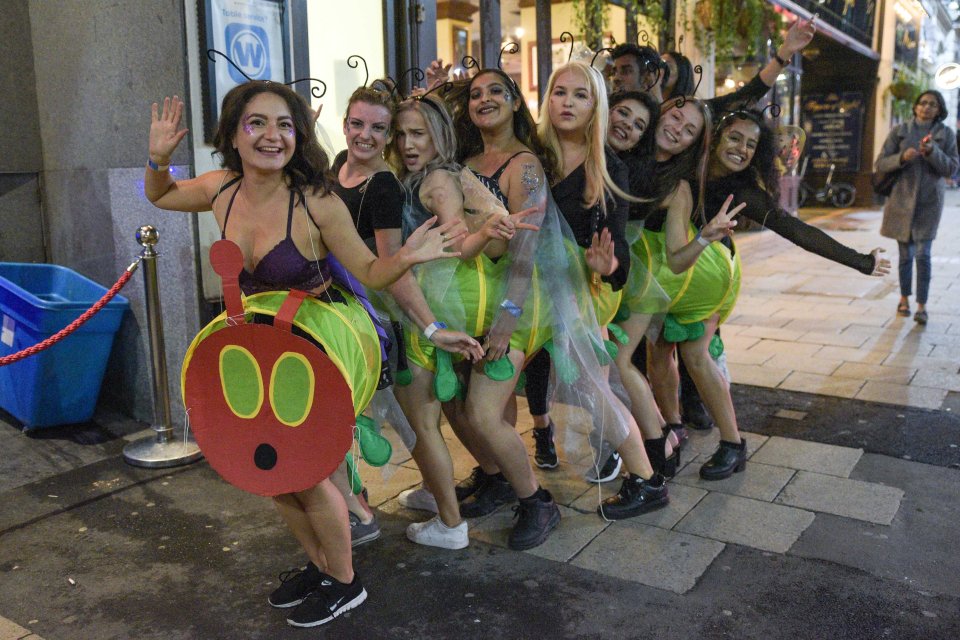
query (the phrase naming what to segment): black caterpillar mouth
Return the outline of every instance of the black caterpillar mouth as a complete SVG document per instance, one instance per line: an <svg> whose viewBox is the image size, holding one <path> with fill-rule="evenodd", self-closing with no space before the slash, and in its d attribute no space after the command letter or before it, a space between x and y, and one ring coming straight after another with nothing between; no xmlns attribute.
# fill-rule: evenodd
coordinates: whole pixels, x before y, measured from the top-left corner
<svg viewBox="0 0 960 640"><path fill-rule="evenodd" d="M276 465L278 456L274 447L268 444L262 443L256 449L254 455L254 462L257 468L265 471L269 471Z"/></svg>

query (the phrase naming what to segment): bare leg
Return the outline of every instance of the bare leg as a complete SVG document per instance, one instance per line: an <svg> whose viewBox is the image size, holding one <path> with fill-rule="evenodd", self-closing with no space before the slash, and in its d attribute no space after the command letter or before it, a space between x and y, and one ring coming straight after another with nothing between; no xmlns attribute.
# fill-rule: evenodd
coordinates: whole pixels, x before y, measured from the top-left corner
<svg viewBox="0 0 960 640"><path fill-rule="evenodd" d="M474 458L483 471L490 476L498 473L499 469L492 455L486 451L482 442L476 438L474 432L468 427L465 407L462 401L457 400L443 405L443 412L457 437Z"/></svg>
<svg viewBox="0 0 960 640"><path fill-rule="evenodd" d="M435 397L432 389L433 373L411 363L410 368L413 375L413 382L397 394L397 398L415 433L417 440L412 455L417 464L428 490L435 496L441 521L449 527L455 527L462 522L454 489L453 463L439 428L440 412L440 403Z"/></svg>
<svg viewBox="0 0 960 640"><path fill-rule="evenodd" d="M718 426L722 440L733 443L740 443L740 437L728 382L709 353L708 348L718 323L718 316L715 315L705 322L705 333L699 340L680 343L682 356L707 408Z"/></svg>
<svg viewBox="0 0 960 640"><path fill-rule="evenodd" d="M679 371L675 356L675 345L664 340L661 336L657 341L648 341L648 357L647 364L649 378L656 401L666 421L671 424L679 424L681 420L678 394L679 390Z"/></svg>
<svg viewBox="0 0 960 640"><path fill-rule="evenodd" d="M311 525L326 563L325 572L339 581L346 584L352 583L354 576L352 558L351 539L347 508L342 495L330 480L326 479L311 489L295 494L304 508L305 514Z"/></svg>
<svg viewBox="0 0 960 640"><path fill-rule="evenodd" d="M350 484L347 465L344 460L341 464L330 477L331 480L343 496L346 504L350 512L357 516L363 524L369 524L373 519L373 514L366 505L362 503L358 496L353 493Z"/></svg>
<svg viewBox="0 0 960 640"><path fill-rule="evenodd" d="M472 376L467 396L466 409L469 426L475 437L493 457L504 475L513 487L518 497L525 498L535 494L539 485L534 475L524 443L512 425L504 419L505 408L514 390L524 358L521 352L513 351L507 354L517 371L510 381L493 381L486 376L476 373Z"/></svg>
<svg viewBox="0 0 960 640"><path fill-rule="evenodd" d="M319 539L314 531L311 521L306 515L304 506L294 494L284 494L273 498L274 503L280 515L306 553L311 562L317 566L321 571L326 571L327 562L322 549Z"/></svg>
<svg viewBox="0 0 960 640"><path fill-rule="evenodd" d="M663 437L663 427L665 423L658 409L651 389L647 380L631 361L633 353L641 342L649 322L649 316L634 314L620 325L628 335L628 343L620 348L615 361L622 381L630 399L633 414L645 440Z"/></svg>

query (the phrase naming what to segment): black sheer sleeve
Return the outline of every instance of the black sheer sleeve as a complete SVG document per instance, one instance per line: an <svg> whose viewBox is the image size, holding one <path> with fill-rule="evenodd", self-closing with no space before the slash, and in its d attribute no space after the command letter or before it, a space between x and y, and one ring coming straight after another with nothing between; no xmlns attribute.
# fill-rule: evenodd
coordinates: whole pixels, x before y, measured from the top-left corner
<svg viewBox="0 0 960 640"><path fill-rule="evenodd" d="M606 217L601 221L600 228L609 228L614 244L614 252L619 263L618 267L611 275L602 277L604 281L610 283L614 290L620 290L626 282L630 266L630 248L626 238L626 226L629 216L629 202L616 196L612 200L608 200ZM625 192L629 192L629 176L627 167L608 150L607 155L607 169L614 183Z"/></svg>
<svg viewBox="0 0 960 640"><path fill-rule="evenodd" d="M759 72L744 86L731 93L706 100L714 117L719 118L722 113L750 107L762 98L772 88L761 81Z"/></svg>
<svg viewBox="0 0 960 640"><path fill-rule="evenodd" d="M821 230L808 224L784 211L765 191L755 184L739 185L732 190L721 182L711 182L708 186L714 210L707 213L711 216L715 214L728 194L733 192L735 205L745 201L747 205L740 214L771 230L805 250L868 275L872 273L874 266L874 257L869 254L862 254L840 243Z"/></svg>

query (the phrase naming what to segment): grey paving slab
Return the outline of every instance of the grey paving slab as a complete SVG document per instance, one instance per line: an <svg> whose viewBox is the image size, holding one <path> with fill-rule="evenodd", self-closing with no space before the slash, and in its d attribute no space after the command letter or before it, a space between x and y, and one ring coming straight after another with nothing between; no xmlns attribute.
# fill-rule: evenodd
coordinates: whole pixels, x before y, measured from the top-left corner
<svg viewBox="0 0 960 640"><path fill-rule="evenodd" d="M594 513L584 513L560 505L561 521L545 543L526 552L544 558L565 563L575 556L610 524L602 519ZM470 539L507 549L508 536L515 523L513 510L508 507L503 507L488 516L470 521Z"/></svg>
<svg viewBox="0 0 960 640"><path fill-rule="evenodd" d="M525 552L539 557L560 562L568 562L584 549L598 535L610 526L610 523L603 520L595 513L583 513L561 506L560 509L562 518L559 526L543 544ZM513 520L509 522L512 527Z"/></svg>
<svg viewBox="0 0 960 640"><path fill-rule="evenodd" d="M786 486L775 502L813 511L829 513L836 515L880 524L889 525L899 509L904 493L901 489L876 483L800 471Z"/></svg>
<svg viewBox="0 0 960 640"><path fill-rule="evenodd" d="M688 429L689 439L687 445L681 453L681 459L691 459L698 455L711 456L719 444L719 430L701 431ZM744 431L740 436L747 441L747 453L748 459L752 457L754 453L760 449L768 439L768 436Z"/></svg>
<svg viewBox="0 0 960 640"><path fill-rule="evenodd" d="M24 628L10 620L0 616L0 640L20 640L29 637L33 640L42 640L38 637L33 635L29 630Z"/></svg>
<svg viewBox="0 0 960 640"><path fill-rule="evenodd" d="M668 529L673 527L706 495L707 491L670 481L668 485L669 504L665 507L621 522L621 524L643 524ZM572 504L572 507L583 511L594 512L599 504L597 490L589 491ZM602 489L604 498L614 494L617 488L605 484Z"/></svg>
<svg viewBox="0 0 960 640"><path fill-rule="evenodd" d="M694 587L697 581L724 548L723 543L677 532L639 524L614 523L594 539L570 564L619 578L678 593L685 593Z"/></svg>
<svg viewBox="0 0 960 640"><path fill-rule="evenodd" d="M714 491L771 502L787 484L796 472L792 469L763 464L752 461L747 465L744 472L734 474L730 477L722 480L708 481L701 479L699 475L699 466L708 459L702 456L696 462L685 467L672 482L698 488L705 492Z"/></svg>
<svg viewBox="0 0 960 640"><path fill-rule="evenodd" d="M863 454L863 449L835 446L774 436L765 442L761 448L754 453L751 460L755 462L849 478L850 473Z"/></svg>
<svg viewBox="0 0 960 640"><path fill-rule="evenodd" d="M857 400L862 400L932 409L939 409L948 392L947 388L931 388L912 385L903 385L879 381L868 381L856 395Z"/></svg>
<svg viewBox="0 0 960 640"><path fill-rule="evenodd" d="M381 468L372 468L361 462L360 472L365 484L368 488L369 502L371 506L377 507L394 498L403 490L419 485L422 480L419 471L404 466L386 465Z"/></svg>
<svg viewBox="0 0 960 640"><path fill-rule="evenodd" d="M785 553L814 520L814 514L808 511L752 499L718 493L711 493L702 500L676 525L675 530L725 542L729 542L777 553Z"/></svg>
<svg viewBox="0 0 960 640"><path fill-rule="evenodd" d="M556 469L548 470L540 469L534 466L534 472L542 487L548 489L557 503L568 506L586 492L590 491L594 487L583 478L587 468L583 466L561 463ZM608 483L619 488L619 482Z"/></svg>

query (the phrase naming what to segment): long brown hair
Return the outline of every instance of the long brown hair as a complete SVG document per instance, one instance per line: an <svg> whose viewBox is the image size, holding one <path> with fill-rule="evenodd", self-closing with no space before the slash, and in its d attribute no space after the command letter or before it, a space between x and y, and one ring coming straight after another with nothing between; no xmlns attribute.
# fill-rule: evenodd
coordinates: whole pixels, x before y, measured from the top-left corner
<svg viewBox="0 0 960 640"><path fill-rule="evenodd" d="M230 90L223 99L220 119L213 141L213 145L222 158L221 166L239 174L243 175L243 164L239 153L233 145L233 139L236 134L245 109L249 102L262 93L272 93L284 100L290 110L295 130L295 148L291 160L282 168L291 188L301 193L309 187L314 194L323 196L330 190L332 183L329 158L320 145L315 132L310 108L305 99L285 85L268 81L254 80L239 85Z"/></svg>

